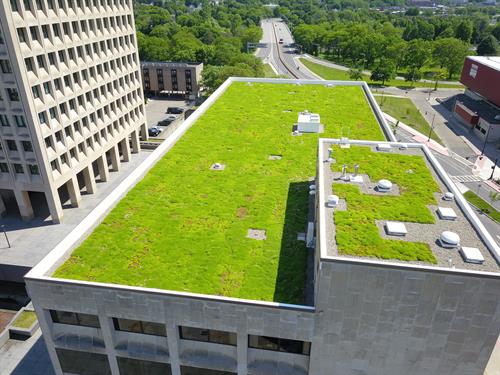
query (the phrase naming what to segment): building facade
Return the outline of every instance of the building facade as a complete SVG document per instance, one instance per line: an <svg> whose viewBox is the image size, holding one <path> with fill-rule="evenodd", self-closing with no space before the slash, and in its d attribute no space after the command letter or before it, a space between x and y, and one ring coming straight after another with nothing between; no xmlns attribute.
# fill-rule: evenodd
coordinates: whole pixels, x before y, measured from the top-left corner
<svg viewBox="0 0 500 375"><path fill-rule="evenodd" d="M500 83L500 57L469 56L465 59L460 82L466 86L465 94L457 96L453 109L455 117L462 123L474 130L473 132L490 143L500 140L500 90L498 90Z"/></svg>
<svg viewBox="0 0 500 375"><path fill-rule="evenodd" d="M142 75L144 91L148 95L183 95L187 98L192 99L199 97L201 88L201 75L203 68L203 63L160 62L141 62Z"/></svg>
<svg viewBox="0 0 500 375"><path fill-rule="evenodd" d="M457 257L453 260L458 267L415 264L335 254L331 239L332 211L324 205L331 182L326 148L332 145L346 145L346 140L320 140L315 185L314 246L311 250L313 281L311 305L297 305L96 282L55 278L53 274L68 258L73 250L113 206L156 162L151 158L95 211L73 233L26 276L26 283L34 304L56 373L215 375L315 375L338 374L394 375L406 373L414 375L443 374L482 375L500 331L500 280L498 265L500 250L429 150L421 144L399 144L388 131L389 142L347 141L347 146L381 147L425 155L428 164L445 189L455 194L457 207L464 212L459 221L468 223L467 236L479 236L490 268L466 264ZM155 156L158 161L232 83L230 78L187 119L173 138L167 139L157 150ZM282 80L281 83L292 83L326 85L334 82ZM382 117L371 94L366 94L378 119ZM251 82L265 82L265 79L233 79ZM365 83L347 83L368 89ZM381 128L389 129L382 119Z"/></svg>
<svg viewBox="0 0 500 375"><path fill-rule="evenodd" d="M132 5L130 0L85 1L67 0L11 0L0 3L0 214L11 201L24 220L30 220L36 213L32 201L39 201L49 212L54 223L60 222L63 215L62 204L69 200L71 207L78 207L82 189L90 195L96 190L96 180L108 181L110 170L119 170L121 162L129 161L132 153L140 152L139 137L147 138L144 103L141 83Z"/></svg>

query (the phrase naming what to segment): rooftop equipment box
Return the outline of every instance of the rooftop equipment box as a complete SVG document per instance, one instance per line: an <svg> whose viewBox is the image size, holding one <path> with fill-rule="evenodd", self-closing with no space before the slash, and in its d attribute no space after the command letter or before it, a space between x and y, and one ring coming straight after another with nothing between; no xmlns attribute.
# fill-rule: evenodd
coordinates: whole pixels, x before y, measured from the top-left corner
<svg viewBox="0 0 500 375"><path fill-rule="evenodd" d="M297 129L299 132L310 133L320 133L322 129L322 126L320 122L320 114L311 113L307 111L299 112L298 118Z"/></svg>

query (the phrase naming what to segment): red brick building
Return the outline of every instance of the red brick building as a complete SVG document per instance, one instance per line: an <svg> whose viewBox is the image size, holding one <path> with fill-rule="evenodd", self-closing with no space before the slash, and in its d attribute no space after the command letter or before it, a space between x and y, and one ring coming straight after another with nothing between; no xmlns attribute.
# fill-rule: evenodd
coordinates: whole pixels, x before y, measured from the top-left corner
<svg viewBox="0 0 500 375"><path fill-rule="evenodd" d="M494 142L500 140L500 57L469 56L465 59L460 82L466 86L465 93L456 97L454 108L454 113L455 117L468 126L474 129L475 133L483 138L487 137L487 142Z"/></svg>

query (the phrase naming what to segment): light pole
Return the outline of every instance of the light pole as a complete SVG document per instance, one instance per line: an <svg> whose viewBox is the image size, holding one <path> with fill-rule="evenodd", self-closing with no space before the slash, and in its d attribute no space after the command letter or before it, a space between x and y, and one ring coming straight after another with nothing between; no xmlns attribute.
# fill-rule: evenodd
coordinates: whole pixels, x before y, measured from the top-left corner
<svg viewBox="0 0 500 375"><path fill-rule="evenodd" d="M435 116L436 114L434 113L430 129L427 142L429 142L431 138L432 130L433 132L434 124Z"/></svg>
<svg viewBox="0 0 500 375"><path fill-rule="evenodd" d="M498 159L497 157L494 162L493 168L492 166L491 169L492 167L492 172L489 178L489 180L493 180L495 170L497 165Z"/></svg>
<svg viewBox="0 0 500 375"><path fill-rule="evenodd" d="M5 227L3 224L1 227L3 232L9 248L11 248L11 245L7 235L7 233L5 229Z"/></svg>
<svg viewBox="0 0 500 375"><path fill-rule="evenodd" d="M488 128L488 130L486 134L482 149L480 157L481 159L484 154L484 151L486 147L487 141L491 127L491 124Z"/></svg>

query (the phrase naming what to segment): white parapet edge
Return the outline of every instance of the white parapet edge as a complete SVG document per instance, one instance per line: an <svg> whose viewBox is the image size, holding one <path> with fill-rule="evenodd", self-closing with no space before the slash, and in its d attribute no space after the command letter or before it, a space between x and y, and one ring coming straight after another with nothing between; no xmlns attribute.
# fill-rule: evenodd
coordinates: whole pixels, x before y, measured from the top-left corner
<svg viewBox="0 0 500 375"><path fill-rule="evenodd" d="M427 271L431 270L446 271L444 272L500 277L499 273L482 271L471 270L460 268L450 268L409 264L387 261L381 261L372 259L356 258L348 258L340 256L331 256L327 254L326 232L325 191L324 189L325 179L323 168L324 155L323 150L324 144L341 144L341 139L324 138L320 138L318 150L318 185L317 190L319 191L318 198L319 214L318 223L320 254L321 259L328 260L344 260L355 263L392 266L396 267ZM500 248L491 235L484 226L454 183L426 145L418 143L405 143L408 148L417 148L422 150L431 165L447 187L455 196L456 202L480 237L485 243L487 248L495 259L500 263ZM357 140L349 140L350 145L373 146L384 143L395 147L399 147L403 143L399 142L388 142Z"/></svg>

